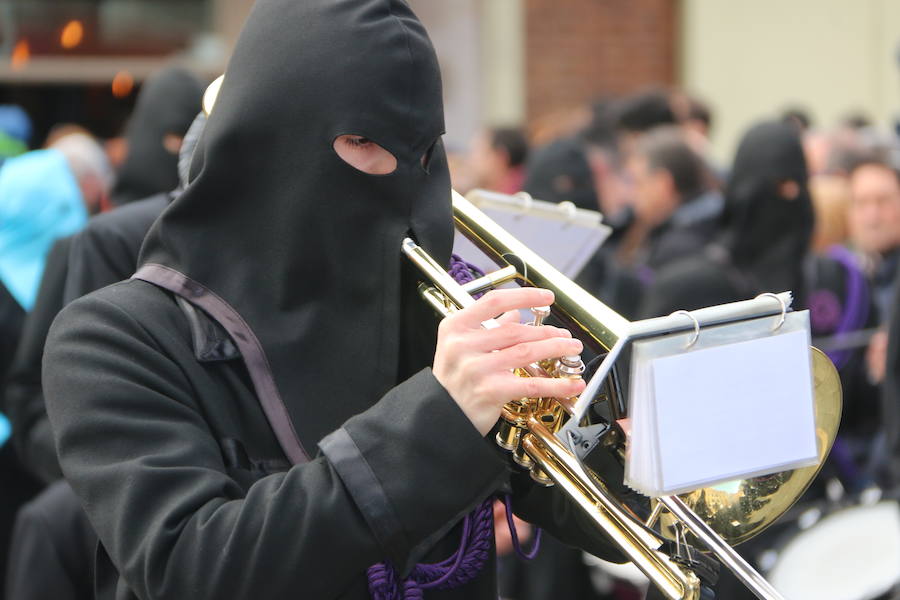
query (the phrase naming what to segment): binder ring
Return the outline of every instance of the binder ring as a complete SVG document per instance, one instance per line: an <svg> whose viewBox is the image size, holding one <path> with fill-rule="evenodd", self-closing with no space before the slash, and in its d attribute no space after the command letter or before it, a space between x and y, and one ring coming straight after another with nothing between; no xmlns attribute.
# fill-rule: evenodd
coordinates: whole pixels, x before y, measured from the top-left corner
<svg viewBox="0 0 900 600"><path fill-rule="evenodd" d="M686 345L684 349L689 349L695 345L699 338L700 332L700 326L698 320L689 311L683 310L679 310L674 312L669 316L683 315L689 318L693 322L694 328L693 335Z"/></svg>
<svg viewBox="0 0 900 600"><path fill-rule="evenodd" d="M577 213L577 208L575 204L570 201L564 201L557 204L558 208L569 221L574 221Z"/></svg>
<svg viewBox="0 0 900 600"><path fill-rule="evenodd" d="M532 196L526 192L522 191L515 194L521 201L522 206L521 208L524 213L530 212L533 206L534 200Z"/></svg>
<svg viewBox="0 0 900 600"><path fill-rule="evenodd" d="M787 306L783 299L776 294L771 292L768 292L760 294L755 298L769 297L774 298L781 306L781 311L780 318L778 322L772 330L773 332L777 331L782 327L785 322L787 309Z"/></svg>

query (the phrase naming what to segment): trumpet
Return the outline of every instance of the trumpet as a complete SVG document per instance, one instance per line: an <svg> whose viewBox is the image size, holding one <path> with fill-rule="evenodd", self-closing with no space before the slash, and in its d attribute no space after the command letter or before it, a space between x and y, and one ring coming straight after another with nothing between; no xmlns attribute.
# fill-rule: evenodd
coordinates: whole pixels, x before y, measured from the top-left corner
<svg viewBox="0 0 900 600"><path fill-rule="evenodd" d="M782 596L734 550L733 546L759 533L791 507L816 476L836 436L841 410L841 389L837 371L824 354L812 347L816 423L819 446L817 465L777 474L733 482L725 490L720 486L702 489L682 495L647 499L648 516L639 515L633 504L617 497L611 486L583 463L586 456L599 447L609 451L617 461L625 461L626 437L617 422L628 415L614 363L629 340L658 333L689 330L691 325L673 316L630 322L574 283L508 233L462 196L453 191L453 213L457 229L502 268L461 286L409 237L403 241L403 252L425 276L418 291L437 313L445 316L474 302L473 294L510 282L551 289L556 297L551 313L603 358L599 368L578 398L522 398L506 403L496 430L496 441L539 485L556 486L573 501L621 552L670 600L698 600L708 596L703 584L704 561L690 551L697 545L727 567L759 598L766 600L782 600ZM562 357L517 369L519 376L581 377L585 369L580 357ZM691 314L698 324L714 324L746 317L746 302L698 310ZM588 410L600 404L607 419L590 418ZM551 311L537 308L534 323L539 324Z"/></svg>

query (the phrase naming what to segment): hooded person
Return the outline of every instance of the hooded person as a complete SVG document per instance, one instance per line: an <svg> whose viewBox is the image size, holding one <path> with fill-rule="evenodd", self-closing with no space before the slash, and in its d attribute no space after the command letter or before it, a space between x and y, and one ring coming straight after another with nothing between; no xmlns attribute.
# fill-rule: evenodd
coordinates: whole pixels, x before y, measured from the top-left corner
<svg viewBox="0 0 900 600"><path fill-rule="evenodd" d="M176 188L178 184L177 170L178 153L182 140L198 111L204 89L201 80L182 67L169 67L149 78L142 88L126 130L127 154L124 162L119 169L111 194L112 205L118 206L155 195L167 193Z"/></svg>
<svg viewBox="0 0 900 600"><path fill-rule="evenodd" d="M400 242L411 235L439 261L448 262L452 240L449 175L440 137L443 132L440 77L435 54L424 29L405 3L397 0L311 1L261 0L255 4L236 47L192 168L195 179L153 226L142 250L141 267L132 280L105 288L69 304L51 328L45 356L44 388L63 471L80 497L102 542L97 553L98 598L227 597L235 599L294 595L343 598L416 596L424 586L443 598L496 598L492 545L490 495L514 485L521 512L571 533L569 539L602 555L615 556L601 535L593 534L553 491L510 481L507 462L485 438L506 400L524 396L572 396L584 388L579 381L514 377L510 367L581 349L581 344L555 328L506 323L486 332L480 323L500 313L552 301L552 293L531 289L497 291L444 320L436 343L433 318L415 295L415 276L401 261Z"/></svg>

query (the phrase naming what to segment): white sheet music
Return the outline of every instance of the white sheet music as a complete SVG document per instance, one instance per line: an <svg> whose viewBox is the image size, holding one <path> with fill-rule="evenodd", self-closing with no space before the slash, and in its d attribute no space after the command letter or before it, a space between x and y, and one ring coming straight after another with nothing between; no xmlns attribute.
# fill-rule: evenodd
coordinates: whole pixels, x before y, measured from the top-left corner
<svg viewBox="0 0 900 600"><path fill-rule="evenodd" d="M733 479L759 475L815 464L817 455L808 325L784 333L770 334L771 319L761 319L762 337L693 350L671 353L672 339L651 340L637 343L635 352L630 407L632 431L627 469L627 484L643 493L654 496L678 493ZM654 343L666 344L668 348L648 359ZM791 321L805 318L805 313L790 313ZM722 327L747 327L746 323Z"/></svg>
<svg viewBox="0 0 900 600"><path fill-rule="evenodd" d="M609 228L602 225L587 227L580 224L542 218L537 215L525 213L515 213L484 206L483 212L567 277L574 278L593 255L609 234ZM483 254L474 244L457 232L454 242L454 252L486 272L496 270L498 266Z"/></svg>

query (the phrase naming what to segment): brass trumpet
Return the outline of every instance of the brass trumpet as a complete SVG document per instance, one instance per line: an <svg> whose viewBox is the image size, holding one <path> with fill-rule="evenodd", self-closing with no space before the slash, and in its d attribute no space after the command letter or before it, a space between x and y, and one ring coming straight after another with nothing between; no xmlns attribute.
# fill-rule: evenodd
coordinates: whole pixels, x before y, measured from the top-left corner
<svg viewBox="0 0 900 600"><path fill-rule="evenodd" d="M553 312L585 345L606 356L600 368L580 398L524 398L507 403L497 428L497 444L511 452L516 463L529 470L536 483L556 486L565 492L666 597L672 600L697 600L701 598L700 564L680 551L689 544L699 544L727 567L761 600L778 600L783 597L731 547L755 535L781 516L802 494L818 472L836 436L841 410L841 393L838 372L824 354L812 348L819 458L818 465L768 476L733 482L728 486L701 489L688 494L648 500L649 515L641 519L633 507L617 498L610 486L584 465L583 458L598 445L610 451L617 460L625 460L625 436L616 422L628 413L617 382L614 361L628 340L655 332L667 317L631 323L542 260L458 193L453 192L453 210L456 228L502 268L464 285L457 284L427 253L410 239L403 240L403 253L416 264L429 282L420 284L420 294L441 316L474 303L472 295L510 281L550 289L556 294ZM523 368L516 373L522 376L580 377L585 369L579 357L564 357ZM693 313L704 325L722 321L723 307L714 307ZM601 402L608 418L598 423L587 422L588 407ZM667 331L688 330L691 325L669 321ZM740 313L740 303L725 306L730 314ZM545 313L539 312L534 321L539 324ZM666 540L676 541L674 553Z"/></svg>

